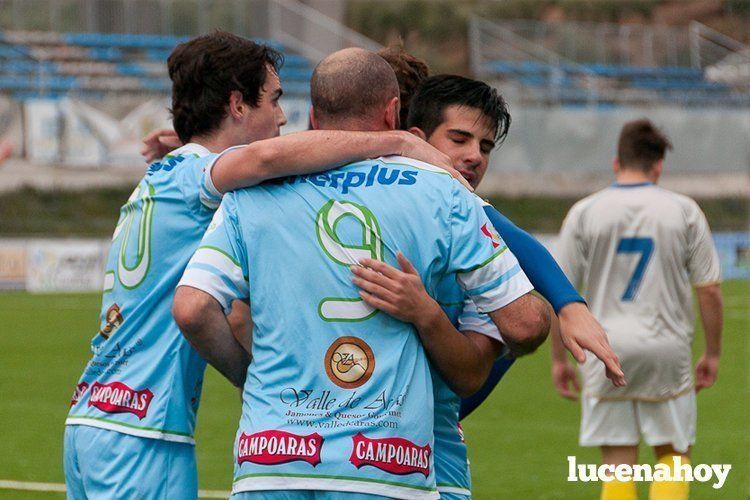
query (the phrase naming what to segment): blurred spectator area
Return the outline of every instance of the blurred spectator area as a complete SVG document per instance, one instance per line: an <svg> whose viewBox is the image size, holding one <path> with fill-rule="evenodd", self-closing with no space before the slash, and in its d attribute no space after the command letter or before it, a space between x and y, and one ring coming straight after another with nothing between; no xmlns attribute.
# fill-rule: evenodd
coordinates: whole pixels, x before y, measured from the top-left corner
<svg viewBox="0 0 750 500"><path fill-rule="evenodd" d="M175 46L188 38L165 35L98 33L64 33L8 31L0 33L0 92L10 94L15 98L71 96L86 99L97 99L108 93L125 93L169 95L171 88L166 69L167 57ZM311 63L307 58L292 52L276 41L257 40L272 46L284 54L284 64L281 73L286 93L304 96L308 94Z"/></svg>
<svg viewBox="0 0 750 500"><path fill-rule="evenodd" d="M507 92L516 94L523 101L569 104L674 104L682 106L697 106L750 107L750 47L696 22L687 27L623 24L566 22L562 23L545 23L534 21L494 21L473 17L470 26L471 61L474 72L481 77L492 80Z"/></svg>

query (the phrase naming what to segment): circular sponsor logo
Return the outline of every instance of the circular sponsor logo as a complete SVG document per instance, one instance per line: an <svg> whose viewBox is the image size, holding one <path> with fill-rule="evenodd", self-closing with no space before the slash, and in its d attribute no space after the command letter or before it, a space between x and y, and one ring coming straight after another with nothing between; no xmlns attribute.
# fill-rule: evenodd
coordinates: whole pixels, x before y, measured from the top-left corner
<svg viewBox="0 0 750 500"><path fill-rule="evenodd" d="M347 389L353 389L362 386L370 379L375 367L375 358L372 350L368 344L359 338L351 336L338 337L328 349L324 359L326 372L330 380L340 387Z"/></svg>

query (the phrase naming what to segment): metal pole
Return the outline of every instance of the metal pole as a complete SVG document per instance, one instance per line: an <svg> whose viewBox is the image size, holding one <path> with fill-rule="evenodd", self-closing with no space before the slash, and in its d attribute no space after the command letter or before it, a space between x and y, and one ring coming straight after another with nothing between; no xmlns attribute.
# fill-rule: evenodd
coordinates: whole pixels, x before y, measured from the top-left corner
<svg viewBox="0 0 750 500"><path fill-rule="evenodd" d="M690 55L692 68L701 69L700 44L700 35L701 25L693 20L689 26Z"/></svg>

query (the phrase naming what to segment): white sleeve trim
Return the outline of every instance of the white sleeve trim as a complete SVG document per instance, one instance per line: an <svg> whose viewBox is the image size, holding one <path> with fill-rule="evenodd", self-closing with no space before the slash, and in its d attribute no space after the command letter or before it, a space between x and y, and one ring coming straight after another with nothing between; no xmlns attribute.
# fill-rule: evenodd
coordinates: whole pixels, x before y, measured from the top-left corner
<svg viewBox="0 0 750 500"><path fill-rule="evenodd" d="M206 167L204 173L204 179L203 188L200 194L201 198L201 202L209 208L216 209L220 203L224 193L218 190L215 185L212 178L212 171L216 162L228 152L244 147L246 145L240 145L228 148L217 155Z"/></svg>
<svg viewBox="0 0 750 500"><path fill-rule="evenodd" d="M223 280L222 277L202 269L188 268L177 286L189 286L205 292L215 298L219 302L226 315L231 311L231 301L236 300L247 299L248 295L242 296L237 296Z"/></svg>

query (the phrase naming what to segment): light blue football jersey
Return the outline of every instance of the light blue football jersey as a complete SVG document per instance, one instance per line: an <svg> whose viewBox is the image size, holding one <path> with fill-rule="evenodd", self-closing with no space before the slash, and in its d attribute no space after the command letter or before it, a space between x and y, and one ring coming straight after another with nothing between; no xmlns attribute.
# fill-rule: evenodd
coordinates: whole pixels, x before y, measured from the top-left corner
<svg viewBox="0 0 750 500"><path fill-rule="evenodd" d="M217 156L198 144L188 144L151 166L123 208L114 232L107 262L100 318L100 329L91 342L92 355L75 390L66 424L93 426L142 437L189 443L193 443L195 417L200 399L205 363L183 337L172 317L171 306L175 289L190 258L195 251L222 198L210 181L210 167Z"/></svg>
<svg viewBox="0 0 750 500"><path fill-rule="evenodd" d="M466 444L459 420L459 413L462 399L453 391L433 366L434 409L435 467L437 488L442 497L448 494L471 497L471 478ZM446 279L440 284L438 296L440 305L453 324L461 331L473 331L503 342L500 332L487 314L479 313L473 301L467 297L454 280ZM527 278L516 270L511 270L507 275L509 279L518 280L523 283Z"/></svg>
<svg viewBox="0 0 750 500"><path fill-rule="evenodd" d="M435 466L437 487L442 496L450 495L471 497L471 478L466 444L459 420L461 399L449 386L433 366L433 380L435 408L434 426L435 446ZM502 335L487 314L479 312L475 304L454 279L447 278L441 282L438 288L437 298L444 311L456 328L460 331L473 331L487 336L503 343ZM528 279L518 264L508 268L502 278L510 286L525 290ZM482 228L482 232L491 239L496 252L507 252L508 247L492 225L488 225ZM507 354L508 350L505 346L501 355ZM480 204L484 206L486 202L480 200Z"/></svg>
<svg viewBox="0 0 750 500"><path fill-rule="evenodd" d="M443 171L417 161L400 157L387 157L348 165L324 174L294 177L227 194L180 284L204 290L227 308L233 299L249 298L254 324L251 362L243 392L243 411L236 437L234 492L303 489L358 492L400 498L437 498L434 465L432 376L424 350L413 327L367 306L359 297L348 267L366 256L396 265L395 253L401 250L419 270L427 291L435 295L442 279L451 275L484 311L496 310L531 289L531 284L502 278L517 262L510 252L498 250L480 228L489 223L476 198Z"/></svg>

